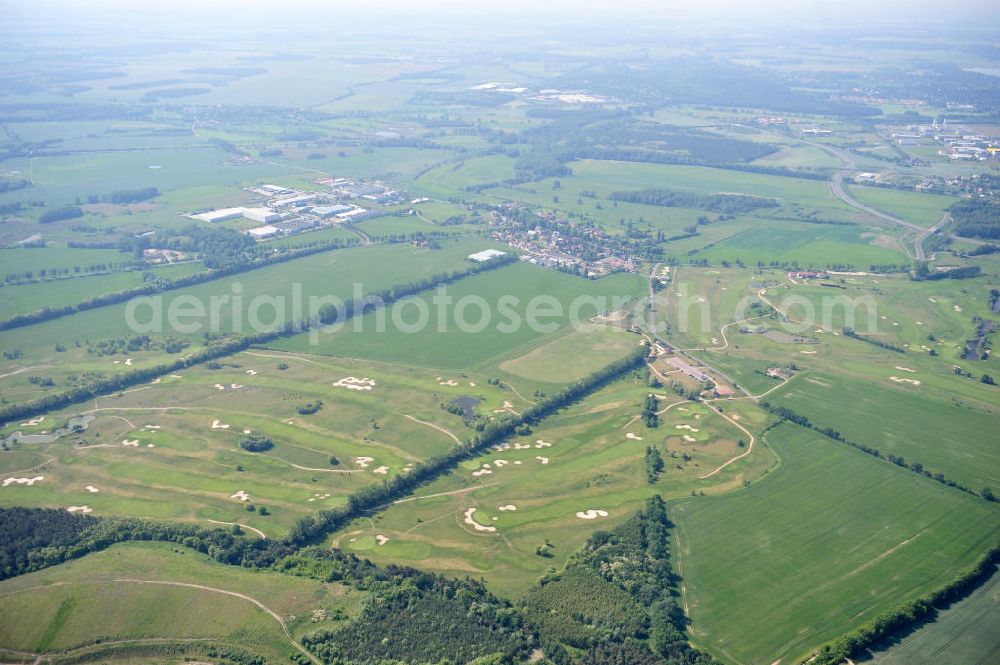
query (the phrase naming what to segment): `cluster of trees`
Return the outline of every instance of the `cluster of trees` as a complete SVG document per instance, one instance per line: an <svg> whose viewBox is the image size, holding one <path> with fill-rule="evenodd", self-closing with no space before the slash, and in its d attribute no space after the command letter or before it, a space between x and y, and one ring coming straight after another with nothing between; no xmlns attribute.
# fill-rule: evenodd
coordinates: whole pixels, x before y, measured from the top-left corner
<svg viewBox="0 0 1000 665"><path fill-rule="evenodd" d="M1000 239L1000 203L984 198L963 199L948 208L955 222L954 230L956 234L963 236L991 239Z"/></svg>
<svg viewBox="0 0 1000 665"><path fill-rule="evenodd" d="M159 196L159 190L155 187L147 187L143 188L116 191L106 195L88 195L85 201L89 204L105 203L120 204L126 204L135 203L151 199ZM77 204L82 203L78 199Z"/></svg>
<svg viewBox="0 0 1000 665"><path fill-rule="evenodd" d="M830 427L821 427L813 423L806 417L784 406L774 405L766 401L761 403L761 407L782 421L787 421L813 430L835 441L845 444L872 456L911 470L929 479L990 501L995 500L992 490L987 487L977 492L958 482L948 478L939 472L935 473L925 468L922 463L916 462L907 463L905 458L889 453L883 453L878 449L868 445L850 440L845 437L838 431Z"/></svg>
<svg viewBox="0 0 1000 665"><path fill-rule="evenodd" d="M624 662L657 665L708 665L715 662L711 657L690 647L686 635L686 619L677 599L676 577L670 564L669 531L672 526L667 516L666 505L658 495L649 499L639 512L615 530L595 532L582 550L570 559L563 571L546 575L522 602L525 618L539 627L546 656L557 665L568 665L577 661L566 647L586 650L581 662L593 665L610 665Z"/></svg>
<svg viewBox="0 0 1000 665"><path fill-rule="evenodd" d="M112 393L152 380L159 376L237 353L254 345L265 344L279 338L297 334L322 322L322 310L319 320L304 320L288 322L277 330L262 332L218 340L205 348L173 361L110 376L95 376L64 392L48 395L18 404L7 404L0 406L0 421L12 420L29 417L91 398L96 395ZM378 303L390 304L398 299L417 293L443 281L452 282L467 276L498 268L518 259L515 255L506 255L480 263L472 264L466 268L437 276L438 280L431 278L393 287L373 294L369 294L361 299L348 301L346 311L348 317L363 313Z"/></svg>
<svg viewBox="0 0 1000 665"><path fill-rule="evenodd" d="M0 509L0 579L6 579L37 569L38 552L50 548L62 548L70 546L79 539L80 534L97 523L97 519L92 517L72 514L64 510L13 507Z"/></svg>
<svg viewBox="0 0 1000 665"><path fill-rule="evenodd" d="M47 210L39 215L38 222L43 224L70 219L78 218L84 216L84 211L79 206L69 205Z"/></svg>
<svg viewBox="0 0 1000 665"><path fill-rule="evenodd" d="M960 267L936 272L931 272L926 262L921 261L916 263L912 277L916 281L933 281L947 279L966 279L978 277L982 271L980 266L976 265Z"/></svg>
<svg viewBox="0 0 1000 665"><path fill-rule="evenodd" d="M906 349L890 342L859 333L852 328L848 327L844 327L841 332L844 336L859 340L901 354L906 353Z"/></svg>
<svg viewBox="0 0 1000 665"><path fill-rule="evenodd" d="M898 608L882 614L860 628L823 647L811 662L817 665L836 665L850 658L862 656L868 648L899 632L914 629L926 622L934 620L938 610L946 608L952 603L963 598L995 573L997 565L1000 561L1000 545L988 551L977 563L959 577L946 585Z"/></svg>
<svg viewBox="0 0 1000 665"><path fill-rule="evenodd" d="M667 207L677 207L698 209L728 214L750 212L758 209L778 207L778 202L774 199L738 194L718 194L704 195L665 188L650 188L639 190L615 192L609 196L613 200Z"/></svg>
<svg viewBox="0 0 1000 665"><path fill-rule="evenodd" d="M23 179L0 178L0 193L5 193L34 186L29 180Z"/></svg>
<svg viewBox="0 0 1000 665"><path fill-rule="evenodd" d="M642 415L643 422L647 427L654 428L658 427L660 423L660 420L657 412L659 409L657 398L652 394L648 394L645 400Z"/></svg>
<svg viewBox="0 0 1000 665"><path fill-rule="evenodd" d="M263 255L250 262L233 264L226 267L216 268L175 279L169 279L149 273L144 275L144 285L136 288L99 295L76 304L57 307L46 306L31 313L15 316L0 322L0 331L29 325L108 305L124 302L133 298L191 286L223 277L237 274L268 265L284 262L318 253L337 249L356 244L358 240L352 239L347 241L337 240L306 245L298 249ZM141 251L143 245L138 245Z"/></svg>
<svg viewBox="0 0 1000 665"><path fill-rule="evenodd" d="M664 461L662 456L658 449L654 446L647 446L645 456L645 465L648 483L652 485L656 483L660 475L664 469Z"/></svg>
<svg viewBox="0 0 1000 665"><path fill-rule="evenodd" d="M96 263L84 266L76 265L71 268L62 266L37 269L20 272L8 272L5 276L4 281L9 284L22 283L28 283L52 279L62 279L74 276L99 274L120 271L128 271L136 269L140 264L134 261L123 261L119 262L108 262ZM67 245L72 246L73 242Z"/></svg>
<svg viewBox="0 0 1000 665"><path fill-rule="evenodd" d="M271 439L261 434L252 433L241 438L239 444L241 448L249 452L265 452L271 449L274 445Z"/></svg>
<svg viewBox="0 0 1000 665"><path fill-rule="evenodd" d="M87 352L100 357L161 349L168 353L178 353L190 345L190 341L184 338L167 337L158 340L147 335L132 335L120 337L103 339L93 342L87 342Z"/></svg>
<svg viewBox="0 0 1000 665"><path fill-rule="evenodd" d="M318 412L323 407L323 403L320 399L316 401L304 404L297 407L297 413L301 415L312 415Z"/></svg>
<svg viewBox="0 0 1000 665"><path fill-rule="evenodd" d="M417 464L407 473L387 479L378 485L367 485L349 496L346 506L321 511L317 514L303 517L289 531L288 542L302 547L315 542L347 522L413 491L418 487L446 472L485 449L501 442L542 419L582 398L641 365L647 356L648 348L639 345L632 353L565 387L553 395L544 398L521 413L491 421L474 434L450 451Z"/></svg>

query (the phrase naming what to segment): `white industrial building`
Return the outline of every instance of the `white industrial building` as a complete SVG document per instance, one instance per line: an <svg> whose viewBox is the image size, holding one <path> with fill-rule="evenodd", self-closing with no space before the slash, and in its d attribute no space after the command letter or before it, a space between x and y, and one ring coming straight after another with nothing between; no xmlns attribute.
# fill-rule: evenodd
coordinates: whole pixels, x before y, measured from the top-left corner
<svg viewBox="0 0 1000 665"><path fill-rule="evenodd" d="M263 223L270 223L281 219L281 215L267 208L258 207L256 208L243 208L242 216L251 220Z"/></svg>
<svg viewBox="0 0 1000 665"><path fill-rule="evenodd" d="M336 218L343 220L357 220L362 219L369 214L368 209L357 207L344 212L336 214Z"/></svg>
<svg viewBox="0 0 1000 665"><path fill-rule="evenodd" d="M301 194L288 198L273 201L273 205L281 206L302 207L310 204L316 201L316 194Z"/></svg>
<svg viewBox="0 0 1000 665"><path fill-rule="evenodd" d="M242 217L262 223L268 223L280 220L281 218L280 214L267 208L259 207L250 208L244 207L233 207L220 209L197 214L189 215L190 218L213 223L241 218Z"/></svg>
<svg viewBox="0 0 1000 665"><path fill-rule="evenodd" d="M333 204L333 205L313 207L312 212L321 218L325 219L327 218L345 213L355 209L351 206L340 204Z"/></svg>
<svg viewBox="0 0 1000 665"><path fill-rule="evenodd" d="M230 220L239 218L243 216L243 208L225 208L197 214L190 215L191 218L200 220L212 223Z"/></svg>
<svg viewBox="0 0 1000 665"><path fill-rule="evenodd" d="M280 232L277 227L270 225L264 225L259 227L248 230L247 233L256 240L260 240L276 236Z"/></svg>
<svg viewBox="0 0 1000 665"><path fill-rule="evenodd" d="M467 259L476 262L485 262L498 257L506 255L506 252L494 249L486 249L468 256Z"/></svg>

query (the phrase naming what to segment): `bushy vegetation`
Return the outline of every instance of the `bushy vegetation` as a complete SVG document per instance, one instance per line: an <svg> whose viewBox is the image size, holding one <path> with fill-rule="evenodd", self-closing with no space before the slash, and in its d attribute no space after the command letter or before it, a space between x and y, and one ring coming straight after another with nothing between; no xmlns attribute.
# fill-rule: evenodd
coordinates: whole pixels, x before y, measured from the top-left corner
<svg viewBox="0 0 1000 665"><path fill-rule="evenodd" d="M1000 239L1000 204L988 199L973 198L960 201L952 205L949 209L955 221L955 231L958 235L989 239Z"/></svg>
<svg viewBox="0 0 1000 665"><path fill-rule="evenodd" d="M663 500L657 496L647 500L643 509L615 530L595 532L582 550L571 558L563 570L543 577L522 602L526 618L537 625L545 640L546 655L558 665L576 662L564 645L588 651L581 662L595 665L625 662L654 663L662 665L685 665L714 663L712 657L689 647L686 636L686 617L677 602L676 580L670 562L669 535L670 523Z"/></svg>
<svg viewBox="0 0 1000 665"><path fill-rule="evenodd" d="M7 404L0 407L0 420L13 420L28 417L72 404L99 394L105 394L121 390L191 366L221 358L245 350L253 345L271 342L279 338L295 335L315 324L325 323L322 307L318 320L288 322L278 330L251 334L220 340L207 347L170 362L110 376L95 376L67 391L48 395L20 404ZM480 263L472 264L463 269L396 286L367 295L359 299L350 299L345 303L344 316L350 318L375 307L375 303L390 304L401 298L418 293L440 283L450 283L471 275L498 268L518 260L515 255L506 255Z"/></svg>
<svg viewBox="0 0 1000 665"><path fill-rule="evenodd" d="M48 210L39 215L38 222L43 224L81 217L84 215L84 211L78 206L74 206L70 205Z"/></svg>
<svg viewBox="0 0 1000 665"><path fill-rule="evenodd" d="M249 452L265 452L271 449L274 445L271 439L263 435L257 434L250 434L241 438L239 443L240 447Z"/></svg>
<svg viewBox="0 0 1000 665"><path fill-rule="evenodd" d="M879 458L899 466L909 468L916 473L940 483L980 497L990 501L994 500L991 488L984 488L978 493L960 483L946 477L940 472L936 473L926 468L919 462L907 462L903 457L888 453L883 453L878 449L866 444L850 440L831 427L822 427L813 423L806 417L786 407L773 405L765 400L760 406L778 418L815 431L835 441L848 445L874 457Z"/></svg>
<svg viewBox="0 0 1000 665"><path fill-rule="evenodd" d="M892 611L882 614L860 628L823 647L812 662L818 665L836 665L850 658L861 656L867 648L899 632L933 619L937 611L964 597L980 584L994 574L1000 559L1000 546L993 548L979 559L969 570L950 583L915 600L911 601Z"/></svg>
<svg viewBox="0 0 1000 665"><path fill-rule="evenodd" d="M38 560L46 558L41 552L50 549L58 550L70 546L78 540L80 534L97 523L96 518L71 514L64 510L52 509L33 509L18 507L0 508L0 580L29 572L38 566Z"/></svg>
<svg viewBox="0 0 1000 665"><path fill-rule="evenodd" d="M615 192L611 194L610 199L640 204L670 207L692 208L727 214L745 213L764 208L774 208L779 206L778 202L772 199L740 194L717 194L705 195L662 188L652 188L640 190Z"/></svg>

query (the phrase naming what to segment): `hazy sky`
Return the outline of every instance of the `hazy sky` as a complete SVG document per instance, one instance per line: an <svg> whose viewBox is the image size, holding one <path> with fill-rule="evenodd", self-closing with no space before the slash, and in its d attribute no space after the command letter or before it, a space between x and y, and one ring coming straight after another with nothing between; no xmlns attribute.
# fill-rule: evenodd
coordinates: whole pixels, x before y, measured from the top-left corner
<svg viewBox="0 0 1000 665"><path fill-rule="evenodd" d="M640 13L707 18L712 17L756 16L778 21L784 16L815 17L821 19L836 19L838 23L847 23L860 16L904 19L945 20L957 14L994 19L1000 14L1000 3L995 0L814 0L542 0L384 0L5 0L4 5L10 10L34 13L58 8L87 8L98 11L119 10L182 13L196 20L198 15L212 9L221 9L242 14L263 12L285 14L304 11L329 13L374 14L389 12L411 14L444 12L461 15L501 13L505 14L564 13L569 17L596 13L605 14Z"/></svg>

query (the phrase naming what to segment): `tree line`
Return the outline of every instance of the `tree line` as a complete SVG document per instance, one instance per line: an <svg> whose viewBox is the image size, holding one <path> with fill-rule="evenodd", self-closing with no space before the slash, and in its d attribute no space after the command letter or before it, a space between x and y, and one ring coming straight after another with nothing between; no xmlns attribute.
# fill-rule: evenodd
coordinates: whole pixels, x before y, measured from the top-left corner
<svg viewBox="0 0 1000 665"><path fill-rule="evenodd" d="M904 468L909 468L914 472L927 478L989 501L995 501L991 488L985 488L977 492L958 482L948 478L939 472L935 473L927 469L919 462L908 463L903 457L888 453L883 453L878 449L868 445L850 440L843 436L840 432L829 427L821 427L813 423L806 417L786 407L778 405L773 405L767 401L763 401L760 405L763 409L776 416L782 421L787 421L812 430L835 441L845 444L870 455Z"/></svg>
<svg viewBox="0 0 1000 665"><path fill-rule="evenodd" d="M850 658L856 658L864 655L867 649L895 635L916 629L921 625L935 619L938 611L965 597L994 574L1000 559L1000 546L995 546L980 558L970 569L951 582L921 597L880 615L861 627L822 647L814 659L810 661L816 665L836 665Z"/></svg>
<svg viewBox="0 0 1000 665"><path fill-rule="evenodd" d="M546 657L557 665L570 665L577 662L593 665L616 665L620 663L658 665L711 665L716 662L709 654L690 648L687 636L687 620L679 601L678 580L670 561L670 530L673 526L668 517L665 503L659 495L649 498L638 512L614 530L594 532L581 551L573 555L561 571L544 575L523 600L521 606L527 620L538 627ZM586 654L578 662L574 651L584 649Z"/></svg>
<svg viewBox="0 0 1000 665"><path fill-rule="evenodd" d="M98 376L65 392L48 395L23 403L0 406L0 422L21 419L64 407L103 394L110 394L188 367L237 353L255 345L265 344L280 338L295 335L322 323L318 318L313 320L290 321L275 330L249 334L222 340L177 360L108 377ZM401 298L416 294L441 283L450 283L471 275L499 268L517 260L516 255L508 254L449 273L443 273L427 278L368 294L360 299L351 299L346 302L346 317L362 314L380 303L387 305Z"/></svg>
<svg viewBox="0 0 1000 665"><path fill-rule="evenodd" d="M750 212L758 209L778 207L778 202L774 199L738 194L718 194L704 195L665 188L650 188L639 190L614 192L609 196L613 200L666 207L692 208L728 214Z"/></svg>
<svg viewBox="0 0 1000 665"><path fill-rule="evenodd" d="M357 240L333 240L295 250L265 255L252 261L222 268L217 268L174 279L159 277L155 280L149 280L141 287L98 295L76 304L57 307L45 306L33 312L15 316L0 322L0 331L31 325L84 311L127 301L135 297L146 296L191 286L217 279L300 258L323 252L357 245Z"/></svg>

